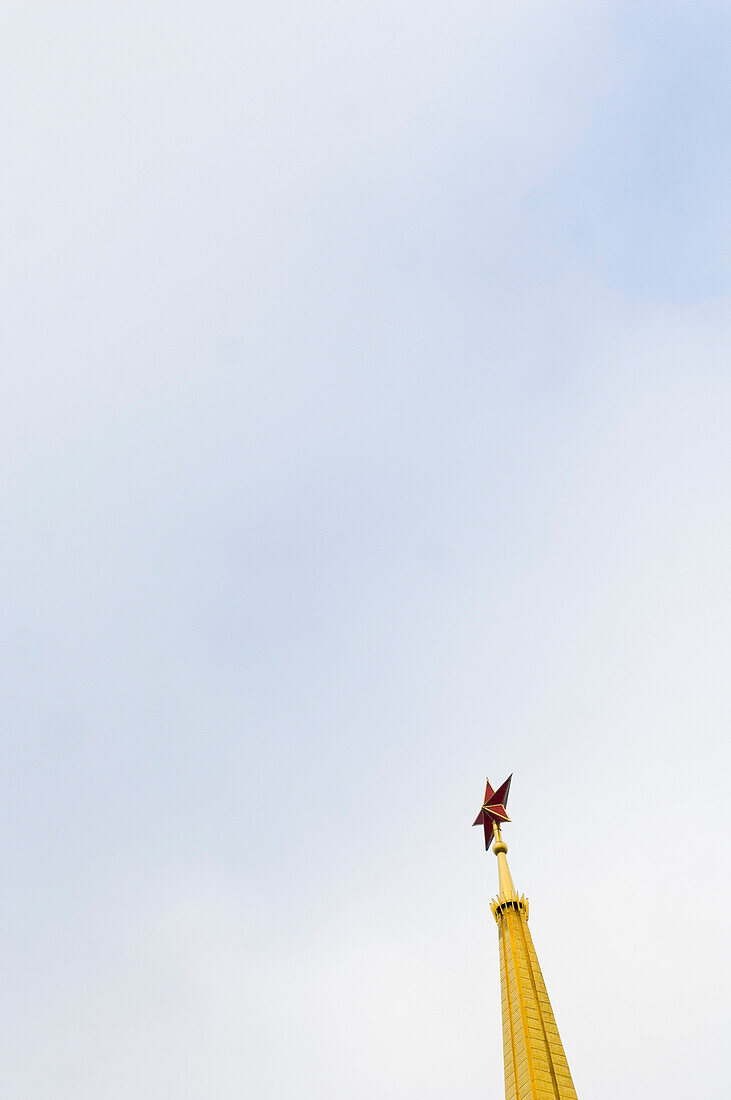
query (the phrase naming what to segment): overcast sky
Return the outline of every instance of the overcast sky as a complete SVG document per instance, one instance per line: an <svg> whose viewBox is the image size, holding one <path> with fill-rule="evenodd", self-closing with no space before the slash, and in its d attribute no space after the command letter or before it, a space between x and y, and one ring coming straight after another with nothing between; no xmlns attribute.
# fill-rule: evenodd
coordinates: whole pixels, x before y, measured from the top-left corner
<svg viewBox="0 0 731 1100"><path fill-rule="evenodd" d="M0 51L3 255L0 817L3 1099L20 1100L499 1100L504 1094L496 927L488 907L498 876L473 821L485 782L515 772L506 837L515 884L531 898L531 927L580 1098L720 1097L728 1090L729 730L731 723L731 370L729 364L729 6L719 0L290 1L6 0Z"/></svg>

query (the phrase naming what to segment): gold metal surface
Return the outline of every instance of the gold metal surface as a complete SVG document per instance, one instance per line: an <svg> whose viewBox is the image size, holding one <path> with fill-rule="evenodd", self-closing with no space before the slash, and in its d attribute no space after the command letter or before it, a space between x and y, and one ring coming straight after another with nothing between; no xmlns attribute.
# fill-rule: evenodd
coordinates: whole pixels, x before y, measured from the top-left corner
<svg viewBox="0 0 731 1100"><path fill-rule="evenodd" d="M507 849L496 823L494 830L494 849L498 859L499 895L490 905L498 926L499 940L506 1100L578 1100L528 926L528 900L516 893L506 858Z"/></svg>

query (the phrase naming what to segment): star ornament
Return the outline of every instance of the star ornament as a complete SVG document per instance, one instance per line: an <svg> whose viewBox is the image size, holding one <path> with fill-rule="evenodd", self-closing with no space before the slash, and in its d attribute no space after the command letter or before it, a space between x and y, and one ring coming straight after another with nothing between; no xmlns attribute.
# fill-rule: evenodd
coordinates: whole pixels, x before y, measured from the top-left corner
<svg viewBox="0 0 731 1100"><path fill-rule="evenodd" d="M493 826L510 820L506 808L512 778L512 774L497 790L493 789L488 779L486 783L486 789L482 807L473 825L483 824L485 836L485 847L488 851L494 838Z"/></svg>

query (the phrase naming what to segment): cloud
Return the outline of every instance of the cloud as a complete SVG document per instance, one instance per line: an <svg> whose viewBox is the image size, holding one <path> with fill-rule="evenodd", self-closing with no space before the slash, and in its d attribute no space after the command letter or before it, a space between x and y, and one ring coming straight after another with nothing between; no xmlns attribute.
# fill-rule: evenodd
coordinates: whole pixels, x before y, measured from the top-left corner
<svg viewBox="0 0 731 1100"><path fill-rule="evenodd" d="M534 899L534 932L578 1083L612 1096L668 1064L664 1093L688 1089L703 996L724 1005L713 985L720 931L712 914L696 939L677 867L695 865L721 913L712 860L677 822L688 789L699 834L721 835L728 530L724 473L728 466L725 286L719 226L717 7L676 4L671 20L620 5L531 4L208 5L9 5L4 52L16 110L5 130L6 353L0 419L3 484L3 859L7 877L3 934L12 1054L0 1075L0 1092L12 1097L235 1096L248 1086L259 1095L439 1096L501 1083L500 1035L492 924L467 829L484 771L515 772L514 874ZM641 875L617 845L616 796L639 773L633 840ZM650 1063L637 1040L649 1016ZM607 1065L605 1034L624 1058ZM706 1090L721 1073L708 1057Z"/></svg>

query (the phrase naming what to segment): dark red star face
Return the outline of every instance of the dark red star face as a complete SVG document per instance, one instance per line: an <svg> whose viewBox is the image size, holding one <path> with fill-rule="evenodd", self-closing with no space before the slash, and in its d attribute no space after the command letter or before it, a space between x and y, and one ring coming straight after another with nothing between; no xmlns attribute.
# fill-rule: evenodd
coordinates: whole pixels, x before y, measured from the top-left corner
<svg viewBox="0 0 731 1100"><path fill-rule="evenodd" d="M507 814L506 807L512 778L512 774L497 790L493 789L488 779L487 781L485 795L482 807L473 825L481 824L484 826L486 851L488 850L494 838L493 827L494 823L499 824L510 820Z"/></svg>

